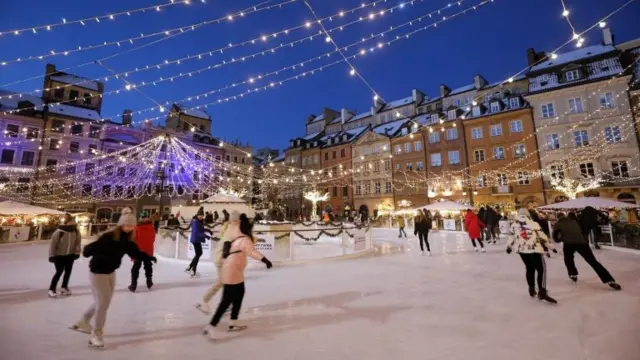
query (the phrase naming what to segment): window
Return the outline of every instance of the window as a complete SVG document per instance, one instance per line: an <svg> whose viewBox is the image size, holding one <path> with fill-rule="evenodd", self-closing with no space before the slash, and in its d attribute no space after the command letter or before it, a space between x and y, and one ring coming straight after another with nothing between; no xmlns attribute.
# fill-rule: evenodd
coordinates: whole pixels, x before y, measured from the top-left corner
<svg viewBox="0 0 640 360"><path fill-rule="evenodd" d="M392 186L391 182L387 181L385 185L385 193L391 193L392 191Z"/></svg>
<svg viewBox="0 0 640 360"><path fill-rule="evenodd" d="M24 193L28 191L29 189L30 179L28 178L19 178L18 181L18 185L16 189L16 192L19 193Z"/></svg>
<svg viewBox="0 0 640 360"><path fill-rule="evenodd" d="M518 185L530 185L530 180L529 173L526 171L518 171L517 174L517 179Z"/></svg>
<svg viewBox="0 0 640 360"><path fill-rule="evenodd" d="M79 95L79 92L76 90L70 90L69 93L69 98L70 100L74 100L78 99Z"/></svg>
<svg viewBox="0 0 640 360"><path fill-rule="evenodd" d="M399 145L395 145L394 149L394 153L397 154L401 154L402 150L402 146L398 144Z"/></svg>
<svg viewBox="0 0 640 360"><path fill-rule="evenodd" d="M521 120L512 120L510 123L510 131L513 133L523 132L523 125Z"/></svg>
<svg viewBox="0 0 640 360"><path fill-rule="evenodd" d="M475 116L479 116L481 115L481 111L480 106L474 106L472 110L472 114L475 118Z"/></svg>
<svg viewBox="0 0 640 360"><path fill-rule="evenodd" d="M106 166L105 171L107 176L114 176L114 167L110 165L108 166Z"/></svg>
<svg viewBox="0 0 640 360"><path fill-rule="evenodd" d="M432 114L431 117L431 123L437 123L439 120L439 118L437 114Z"/></svg>
<svg viewBox="0 0 640 360"><path fill-rule="evenodd" d="M385 160L384 163L384 170L386 171L390 171L391 169L391 161L389 160Z"/></svg>
<svg viewBox="0 0 640 360"><path fill-rule="evenodd" d="M513 149L515 158L521 158L525 157L526 153L526 148L525 144L516 144Z"/></svg>
<svg viewBox="0 0 640 360"><path fill-rule="evenodd" d="M333 186L332 191L332 195L333 197L337 197L338 189L337 191L337 186Z"/></svg>
<svg viewBox="0 0 640 360"><path fill-rule="evenodd" d="M582 113L584 110L582 101L580 97L575 97L577 98L573 98L569 99L569 112L572 113Z"/></svg>
<svg viewBox="0 0 640 360"><path fill-rule="evenodd" d="M5 132L5 137L14 138L18 137L19 131L19 126L14 124L7 124Z"/></svg>
<svg viewBox="0 0 640 360"><path fill-rule="evenodd" d="M430 155L431 162L431 166L432 166L436 167L441 166L441 154L439 153L434 153Z"/></svg>
<svg viewBox="0 0 640 360"><path fill-rule="evenodd" d="M515 97L509 99L509 104L511 109L515 109L520 107L520 103L519 98Z"/></svg>
<svg viewBox="0 0 640 360"><path fill-rule="evenodd" d="M56 88L54 91L54 98L61 100L63 100L64 94L64 88Z"/></svg>
<svg viewBox="0 0 640 360"><path fill-rule="evenodd" d="M500 110L500 106L498 102L492 102L490 105L490 109L492 113L499 112Z"/></svg>
<svg viewBox="0 0 640 360"><path fill-rule="evenodd" d="M415 141L414 144L414 151L416 151L417 152L422 150L422 142L420 141Z"/></svg>
<svg viewBox="0 0 640 360"><path fill-rule="evenodd" d="M26 138L27 140L36 139L39 137L39 130L38 128L30 127L28 129L27 127Z"/></svg>
<svg viewBox="0 0 640 360"><path fill-rule="evenodd" d="M495 160L500 160L505 159L505 152L503 147L495 147L493 150Z"/></svg>
<svg viewBox="0 0 640 360"><path fill-rule="evenodd" d="M453 105L457 107L460 107L461 101L460 99L456 99L453 101Z"/></svg>
<svg viewBox="0 0 640 360"><path fill-rule="evenodd" d="M424 169L424 162L420 160L421 161L417 161L416 166L416 170L420 170L419 171Z"/></svg>
<svg viewBox="0 0 640 360"><path fill-rule="evenodd" d="M355 195L361 195L361 184L359 183L357 183L355 187Z"/></svg>
<svg viewBox="0 0 640 360"><path fill-rule="evenodd" d="M76 170L76 164L72 162L68 162L65 167L65 173L70 175L75 174Z"/></svg>
<svg viewBox="0 0 640 360"><path fill-rule="evenodd" d="M450 150L452 151L448 151L448 163L453 165L454 164L460 164L460 160L459 151L457 150Z"/></svg>
<svg viewBox="0 0 640 360"><path fill-rule="evenodd" d="M324 160L327 161L329 160L329 153L327 152L325 152Z"/></svg>
<svg viewBox="0 0 640 360"><path fill-rule="evenodd" d="M579 72L576 68L575 70L572 70L565 72L565 77L567 82L570 81L574 81L579 79Z"/></svg>
<svg viewBox="0 0 640 360"><path fill-rule="evenodd" d="M594 177L595 175L595 171L594 164L590 162L586 163L583 163L579 164L579 166L580 172L583 177Z"/></svg>
<svg viewBox="0 0 640 360"><path fill-rule="evenodd" d="M57 164L57 160L53 159L47 159L46 162L46 172L49 173L55 173Z"/></svg>
<svg viewBox="0 0 640 360"><path fill-rule="evenodd" d="M379 146L377 144L373 144L375 145L372 145L372 154L378 154L379 152Z"/></svg>
<svg viewBox="0 0 640 360"><path fill-rule="evenodd" d="M508 182L507 175L503 173L498 173L496 176L496 181L498 186L504 186L508 185Z"/></svg>
<svg viewBox="0 0 640 360"><path fill-rule="evenodd" d="M371 186L370 182L366 182L365 185L364 190L364 194L366 195L371 193Z"/></svg>
<svg viewBox="0 0 640 360"><path fill-rule="evenodd" d="M555 134L551 134L545 135L546 150L552 150L559 149L560 147L558 134L554 133Z"/></svg>
<svg viewBox="0 0 640 360"><path fill-rule="evenodd" d="M449 128L446 130L447 140L453 140L458 138L458 135L457 128Z"/></svg>
<svg viewBox="0 0 640 360"><path fill-rule="evenodd" d="M35 153L30 151L23 151L22 156L21 165L26 166L33 166L35 157Z"/></svg>
<svg viewBox="0 0 640 360"><path fill-rule="evenodd" d="M1 164L5 164L12 165L14 160L15 152L15 150L9 149L3 149L2 152L0 162Z"/></svg>
<svg viewBox="0 0 640 360"><path fill-rule="evenodd" d="M344 158L346 155L345 149L341 149L340 154L341 158Z"/></svg>
<svg viewBox="0 0 640 360"><path fill-rule="evenodd" d="M617 161L612 161L611 164L614 177L621 177L628 178L629 174L628 165L626 160L619 160Z"/></svg>
<svg viewBox="0 0 640 360"><path fill-rule="evenodd" d="M92 194L92 185L90 184L83 184L82 186L81 195L84 196L91 196Z"/></svg>
<svg viewBox="0 0 640 360"><path fill-rule="evenodd" d="M78 142L71 142L70 145L69 151L72 153L78 153L79 151L80 146Z"/></svg>
<svg viewBox="0 0 640 360"><path fill-rule="evenodd" d="M60 140L58 139L50 139L49 145L49 149L52 150L58 150L60 147Z"/></svg>
<svg viewBox="0 0 640 360"><path fill-rule="evenodd" d="M413 170L413 166L412 162L407 162L406 165L406 169L407 171L411 171Z"/></svg>
<svg viewBox="0 0 640 360"><path fill-rule="evenodd" d="M92 175L94 174L95 164L91 163L86 163L85 166L85 171L86 175Z"/></svg>
<svg viewBox="0 0 640 360"><path fill-rule="evenodd" d="M71 127L71 133L72 135L81 136L83 135L83 125L81 124L73 124Z"/></svg>
<svg viewBox="0 0 640 360"><path fill-rule="evenodd" d="M402 164L400 163L396 163L395 166L395 170L397 171L401 171L402 169Z"/></svg>
<svg viewBox="0 0 640 360"><path fill-rule="evenodd" d="M381 192L381 183L379 182L375 182L375 192L376 194L380 194Z"/></svg>
<svg viewBox="0 0 640 360"><path fill-rule="evenodd" d="M64 133L64 128L65 122L61 120L53 120L51 126L51 131L54 132L60 133Z"/></svg>
<svg viewBox="0 0 640 360"><path fill-rule="evenodd" d="M84 105L91 105L92 99L91 94L89 93L84 93L83 97L83 101Z"/></svg>
<svg viewBox="0 0 640 360"><path fill-rule="evenodd" d="M332 159L336 159L337 157L337 151L334 150L332 153Z"/></svg>
<svg viewBox="0 0 640 360"><path fill-rule="evenodd" d="M614 108L615 106L613 95L610 91L606 93L600 95L600 104L601 108Z"/></svg>
<svg viewBox="0 0 640 360"><path fill-rule="evenodd" d="M348 197L348 187L346 186L344 187L343 188L343 195L344 197Z"/></svg>
<svg viewBox="0 0 640 360"><path fill-rule="evenodd" d="M478 150L474 150L474 156L475 162L480 162L485 160L485 154L483 149L476 149Z"/></svg>
<svg viewBox="0 0 640 360"><path fill-rule="evenodd" d="M483 136L483 132L481 127L471 128L472 138L473 139L481 139Z"/></svg>
<svg viewBox="0 0 640 360"><path fill-rule="evenodd" d="M605 136L606 142L610 144L615 143L621 142L622 140L621 133L619 127L620 126L609 126L605 128Z"/></svg>
<svg viewBox="0 0 640 360"><path fill-rule="evenodd" d="M476 179L476 185L478 188L482 188L487 187L487 176L485 175L478 175Z"/></svg>
<svg viewBox="0 0 640 360"><path fill-rule="evenodd" d="M502 134L502 128L501 124L495 124L490 126L490 134L492 137L497 136L501 136Z"/></svg>
<svg viewBox="0 0 640 360"><path fill-rule="evenodd" d="M402 128L401 133L403 135L408 135L408 130L405 126L405 128Z"/></svg>
<svg viewBox="0 0 640 360"><path fill-rule="evenodd" d="M380 162L376 162L378 161L374 162L374 170L375 172L379 172L380 170Z"/></svg>
<svg viewBox="0 0 640 360"><path fill-rule="evenodd" d="M406 143L404 144L405 152L407 153L411 152L411 143Z"/></svg>
<svg viewBox="0 0 640 360"><path fill-rule="evenodd" d="M438 143L440 140L440 133L436 131L437 132L431 132L429 135L429 141L431 144Z"/></svg>
<svg viewBox="0 0 640 360"><path fill-rule="evenodd" d="M555 117L555 112L553 103L545 103L547 104L542 104L541 107L542 117L544 118L548 118Z"/></svg>
<svg viewBox="0 0 640 360"><path fill-rule="evenodd" d="M449 110L447 114L447 116L449 120L455 120L457 116L457 110L453 109L455 110Z"/></svg>
<svg viewBox="0 0 640 360"><path fill-rule="evenodd" d="M119 167L117 170L117 176L122 177L126 176L126 168L124 167Z"/></svg>
<svg viewBox="0 0 640 360"><path fill-rule="evenodd" d="M574 138L576 147L581 147L590 145L589 144L589 139L588 135L587 130L576 130L578 131L574 131Z"/></svg>
<svg viewBox="0 0 640 360"><path fill-rule="evenodd" d="M554 164L549 167L549 170L551 178L556 179L564 179L565 176L564 171L564 165L562 164Z"/></svg>

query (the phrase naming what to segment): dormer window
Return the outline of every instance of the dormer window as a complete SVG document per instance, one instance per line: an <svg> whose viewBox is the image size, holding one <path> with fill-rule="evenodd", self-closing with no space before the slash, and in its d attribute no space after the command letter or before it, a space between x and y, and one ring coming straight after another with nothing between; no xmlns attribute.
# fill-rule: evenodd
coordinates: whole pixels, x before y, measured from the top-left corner
<svg viewBox="0 0 640 360"><path fill-rule="evenodd" d="M518 108L520 107L519 98L515 97L514 98L510 98L509 102L511 110L512 109Z"/></svg>
<svg viewBox="0 0 640 360"><path fill-rule="evenodd" d="M493 96L494 95L489 94L485 96L485 101L488 102L492 100Z"/></svg>
<svg viewBox="0 0 640 360"><path fill-rule="evenodd" d="M571 70L566 72L565 75L566 81L574 81L579 79L579 72L576 68L575 70Z"/></svg>
<svg viewBox="0 0 640 360"><path fill-rule="evenodd" d="M300 146L301 142L301 140L297 140L297 146Z"/></svg>
<svg viewBox="0 0 640 360"><path fill-rule="evenodd" d="M457 107L460 107L461 102L460 99L457 99L453 101L453 105Z"/></svg>
<svg viewBox="0 0 640 360"><path fill-rule="evenodd" d="M498 112L500 111L500 107L498 102L492 102L490 106L491 112L493 113Z"/></svg>
<svg viewBox="0 0 640 360"><path fill-rule="evenodd" d="M332 140L330 137L328 140L328 145L331 145L332 144Z"/></svg>
<svg viewBox="0 0 640 360"><path fill-rule="evenodd" d="M345 143L347 140L347 135L343 135L342 138L342 139Z"/></svg>
<svg viewBox="0 0 640 360"><path fill-rule="evenodd" d="M314 141L313 144L314 148L315 147L317 146L317 142Z"/></svg>
<svg viewBox="0 0 640 360"><path fill-rule="evenodd" d="M472 115L475 116L480 116L481 114L480 106L474 106L472 110Z"/></svg>
<svg viewBox="0 0 640 360"><path fill-rule="evenodd" d="M293 147L294 147L295 142L294 141L290 141L290 146Z"/></svg>
<svg viewBox="0 0 640 360"><path fill-rule="evenodd" d="M449 110L447 114L448 119L451 120L455 120L457 116L457 112L454 108L454 110Z"/></svg>
<svg viewBox="0 0 640 360"><path fill-rule="evenodd" d="M402 128L402 135L406 135L408 134L408 130L405 126L405 128Z"/></svg>
<svg viewBox="0 0 640 360"><path fill-rule="evenodd" d="M431 117L431 122L433 123L437 123L438 121L438 115L436 114L432 114Z"/></svg>

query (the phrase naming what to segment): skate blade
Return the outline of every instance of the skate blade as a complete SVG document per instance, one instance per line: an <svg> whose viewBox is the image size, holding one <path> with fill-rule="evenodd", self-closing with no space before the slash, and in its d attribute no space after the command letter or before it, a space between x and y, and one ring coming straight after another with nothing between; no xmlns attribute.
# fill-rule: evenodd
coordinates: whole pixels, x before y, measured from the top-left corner
<svg viewBox="0 0 640 360"><path fill-rule="evenodd" d="M244 325L242 326L234 326L229 328L228 331L229 332L238 332L245 331L248 327Z"/></svg>
<svg viewBox="0 0 640 360"><path fill-rule="evenodd" d="M90 334L93 332L89 331L86 331L83 329L74 325L71 326L67 328L69 329L80 333L86 334Z"/></svg>
<svg viewBox="0 0 640 360"><path fill-rule="evenodd" d="M210 311L207 311L198 304L195 304L194 307L199 311L206 315L210 315Z"/></svg>

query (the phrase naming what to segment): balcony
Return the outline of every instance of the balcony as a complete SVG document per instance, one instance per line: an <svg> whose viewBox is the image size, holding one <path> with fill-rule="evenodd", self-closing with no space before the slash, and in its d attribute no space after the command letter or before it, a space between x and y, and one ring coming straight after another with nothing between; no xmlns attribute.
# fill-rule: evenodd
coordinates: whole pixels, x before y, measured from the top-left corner
<svg viewBox="0 0 640 360"><path fill-rule="evenodd" d="M513 187L508 185L502 185L498 186L492 187L492 194L495 195L509 195L513 194Z"/></svg>

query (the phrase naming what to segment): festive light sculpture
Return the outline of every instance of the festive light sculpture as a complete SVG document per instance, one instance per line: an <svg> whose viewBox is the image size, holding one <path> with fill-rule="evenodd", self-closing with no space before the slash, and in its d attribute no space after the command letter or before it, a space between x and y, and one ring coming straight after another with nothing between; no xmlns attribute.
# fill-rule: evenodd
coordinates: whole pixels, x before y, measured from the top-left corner
<svg viewBox="0 0 640 360"><path fill-rule="evenodd" d="M565 194L569 199L575 199L578 193L582 193L583 192L601 187L602 178L596 177L592 177L580 180L576 179L560 178L555 178L551 177L551 184L554 189Z"/></svg>
<svg viewBox="0 0 640 360"><path fill-rule="evenodd" d="M304 198L311 201L312 202L312 206L311 221L315 221L319 220L319 217L317 213L317 202L322 201L326 201L329 197L329 193L322 194L316 190L314 190L304 194Z"/></svg>

